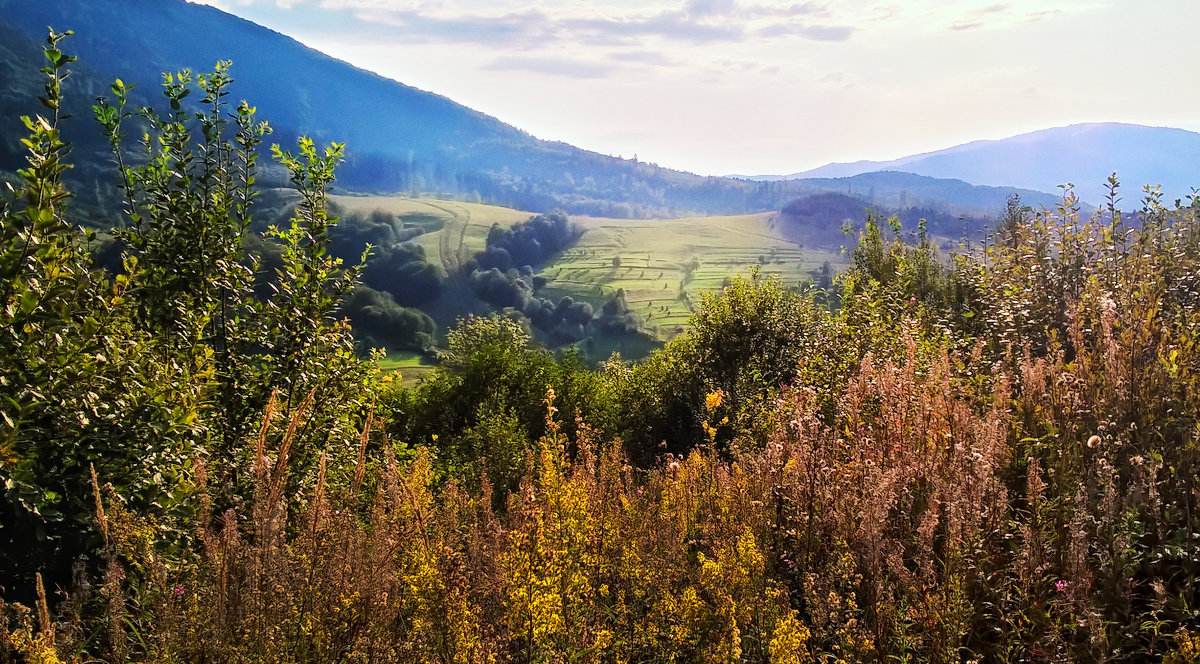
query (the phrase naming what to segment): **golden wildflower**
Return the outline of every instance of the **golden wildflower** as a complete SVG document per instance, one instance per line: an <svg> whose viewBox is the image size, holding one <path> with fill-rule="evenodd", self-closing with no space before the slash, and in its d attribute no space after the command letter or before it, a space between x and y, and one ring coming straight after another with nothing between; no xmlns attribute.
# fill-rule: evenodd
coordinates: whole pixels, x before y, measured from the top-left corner
<svg viewBox="0 0 1200 664"><path fill-rule="evenodd" d="M705 398L705 404L707 411L711 413L719 407L722 403L724 398L724 390L718 389L707 394Z"/></svg>
<svg viewBox="0 0 1200 664"><path fill-rule="evenodd" d="M1173 652L1167 654L1163 659L1163 664L1188 664L1200 661L1200 637L1193 636L1185 629L1181 628L1173 636L1176 648Z"/></svg>
<svg viewBox="0 0 1200 664"><path fill-rule="evenodd" d="M777 622L769 648L771 664L800 664L813 661L806 644L810 636L809 630L796 619L796 612L792 609L784 618Z"/></svg>

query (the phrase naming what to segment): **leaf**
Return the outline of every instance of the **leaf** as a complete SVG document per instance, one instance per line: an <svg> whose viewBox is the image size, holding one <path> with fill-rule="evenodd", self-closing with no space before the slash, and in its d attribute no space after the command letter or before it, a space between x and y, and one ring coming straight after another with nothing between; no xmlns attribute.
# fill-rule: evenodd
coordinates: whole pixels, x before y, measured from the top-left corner
<svg viewBox="0 0 1200 664"><path fill-rule="evenodd" d="M20 301L21 305L21 314L28 315L33 313L37 306L38 302L38 294L34 290L30 289L24 291L21 295Z"/></svg>

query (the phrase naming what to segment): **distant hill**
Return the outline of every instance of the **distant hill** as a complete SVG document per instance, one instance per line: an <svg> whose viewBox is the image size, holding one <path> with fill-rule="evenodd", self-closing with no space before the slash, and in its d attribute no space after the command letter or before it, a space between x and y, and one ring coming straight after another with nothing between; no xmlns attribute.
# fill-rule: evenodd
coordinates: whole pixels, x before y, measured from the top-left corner
<svg viewBox="0 0 1200 664"><path fill-rule="evenodd" d="M848 243L847 230L853 234L862 229L868 214L873 212L880 219L895 216L899 218L904 233L916 233L920 221L924 220L931 235L957 239L989 231L995 227L995 216L951 213L945 210L917 205L900 208L890 205L887 200L870 201L862 196L835 192L825 192L801 197L786 204L772 220L772 225L784 237L805 247L837 247Z"/></svg>
<svg viewBox="0 0 1200 664"><path fill-rule="evenodd" d="M363 169L370 160L384 157L407 166L410 161L423 162L481 144L502 144L526 148L537 141L509 125L446 99L355 68L306 47L292 39L216 9L179 0L58 0L51 2L0 0L0 20L9 28L40 44L49 24L58 30L73 29L77 33L64 47L78 55L83 66L140 86L151 98L163 72L189 68L198 73L210 70L219 59L233 60L234 98L248 98L286 138L302 132L321 140L347 141ZM393 168L394 180L377 184L402 190L417 173ZM32 71L35 60L24 65Z"/></svg>
<svg viewBox="0 0 1200 664"><path fill-rule="evenodd" d="M772 223L784 237L805 247L836 247L847 242L843 228L845 224L861 226L872 206L864 199L841 193L827 192L802 197L784 205Z"/></svg>
<svg viewBox="0 0 1200 664"><path fill-rule="evenodd" d="M1104 184L1110 173L1116 171L1121 182L1125 207L1133 207L1140 198L1143 184L1160 184L1168 201L1186 196L1193 187L1200 187L1200 133L1177 129L1115 123L1091 123L1041 130L1000 140L981 140L946 149L883 162L865 161L829 164L816 169L784 176L754 176L752 180L768 180L848 177L875 171L902 171L939 178L954 178L978 185L1005 185L1055 193L1061 183L1072 182L1083 200L1098 206L1106 195Z"/></svg>
<svg viewBox="0 0 1200 664"><path fill-rule="evenodd" d="M934 208L958 215L992 217L1003 209L1008 198L1017 195L1023 204L1038 208L1053 208L1059 201L1059 196L1044 192L1007 186L985 186L973 185L958 179L938 178L897 171L878 171L843 177L813 177L786 181L802 184L810 190L837 192L855 196L881 208L904 210L915 208Z"/></svg>
<svg viewBox="0 0 1200 664"><path fill-rule="evenodd" d="M760 200L767 188L750 183L708 178L590 152L563 143L538 140L525 132L445 98L362 70L309 48L288 37L219 10L178 0L0 0L0 90L7 92L0 108L10 119L3 125L6 138L21 131L14 112L36 112L32 94L39 89L40 44L48 26L77 33L64 47L81 58L71 89L84 116L95 95L104 94L114 77L138 84L144 100L158 99L156 88L163 72L189 68L196 72L209 71L218 60L233 60L233 99L247 98L277 130L273 140L286 143L301 134L347 143L347 162L339 172L339 186L364 191L451 193L524 209L565 208L573 212L619 216L651 216L687 211L742 211L748 205L770 208L775 201ZM9 140L6 154L20 153Z"/></svg>

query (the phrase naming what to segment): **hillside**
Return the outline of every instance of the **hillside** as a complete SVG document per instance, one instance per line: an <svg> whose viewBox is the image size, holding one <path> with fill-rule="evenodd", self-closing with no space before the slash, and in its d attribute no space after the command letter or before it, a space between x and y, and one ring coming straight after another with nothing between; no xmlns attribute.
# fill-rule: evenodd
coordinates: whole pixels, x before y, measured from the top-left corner
<svg viewBox="0 0 1200 664"><path fill-rule="evenodd" d="M1081 199L1095 205L1102 203L1106 194L1103 184L1110 173L1116 171L1125 188L1127 198L1134 198L1143 184L1161 184L1167 199L1183 198L1200 177L1200 134L1179 129L1112 123L1090 123L1041 130L1000 140L980 140L938 151L913 155L890 161L861 161L850 163L834 163L815 169L785 176L761 176L753 179L843 178L878 171L901 171L938 178L954 178L978 185L1006 185L1054 193L1060 183L1073 182Z"/></svg>
<svg viewBox="0 0 1200 664"><path fill-rule="evenodd" d="M621 216L653 216L687 211L714 212L772 208L772 189L750 183L712 179L585 151L559 142L541 141L518 129L438 95L407 86L338 61L271 30L212 8L175 0L144 2L99 0L40 3L0 0L0 28L8 46L0 51L0 88L14 91L2 103L6 118L33 111L31 92L39 89L35 64L46 26L77 31L67 47L81 59L70 93L81 93L82 112L116 78L139 84L146 99L157 97L151 92L163 73L189 68L194 72L208 71L219 60L233 60L233 97L249 99L275 129L274 140L287 144L299 134L347 143L347 162L339 172L339 187L363 191L447 193L523 209L545 210L560 207L572 212ZM13 119L4 135L19 135L20 125Z"/></svg>
<svg viewBox="0 0 1200 664"><path fill-rule="evenodd" d="M80 58L66 87L68 109L77 117L63 127L75 145L77 193L85 203L112 191L113 182L99 175L110 159L90 120L90 105L117 78L140 85L131 101L141 106L161 98L155 90L162 73L187 68L203 73L221 59L233 60L232 98L249 100L276 130L272 140L288 145L300 134L347 143L347 161L338 172L338 188L352 191L442 195L538 212L562 209L572 214L624 218L646 218L708 214L737 214L775 210L801 195L851 188L851 194L874 195L894 208L914 198L961 212L997 215L1011 191L975 191L962 184L915 180L864 183L821 180L767 182L699 176L632 160L620 159L537 138L507 124L447 99L359 69L309 48L288 37L216 9L182 1L61 0L54 3L0 0L0 113L1 117L0 171L11 171L20 164L20 115L36 112L34 96L40 88L36 65L46 26L77 31L66 47ZM93 216L107 218L101 204Z"/></svg>
<svg viewBox="0 0 1200 664"><path fill-rule="evenodd" d="M356 147L351 170L361 177L372 158L413 160L413 170L400 169L391 187L403 188L420 175L419 165L426 160L486 143L528 146L535 140L512 127L446 99L355 68L306 47L288 37L210 7L174 0L150 2L121 2L110 0L40 3L0 0L5 25L40 43L47 25L77 31L68 48L87 66L151 89L160 79L160 73L188 68L196 72L208 71L220 59L234 61L235 95L252 99L262 115L285 133L306 132L318 139L344 141Z"/></svg>
<svg viewBox="0 0 1200 664"><path fill-rule="evenodd" d="M538 274L546 280L546 292L555 297L567 296L592 303L598 309L620 290L623 305L642 330L659 340L668 340L681 332L704 293L718 291L732 276L756 270L764 277L773 277L790 286L818 278L824 263L844 267L847 258L840 252L838 242L825 242L823 234L792 233L781 227L778 213L760 213L751 215L719 216L653 220L581 218L575 220L582 232L577 244L545 265ZM637 359L646 353L620 349L624 357ZM603 347L609 335L599 335L598 343ZM836 240L845 240L837 222ZM608 353L591 353L600 358Z"/></svg>
<svg viewBox="0 0 1200 664"><path fill-rule="evenodd" d="M801 184L813 191L824 191L841 193L862 198L873 205L900 210L912 208L936 208L955 215L994 217L1003 208L1008 198L1017 195L1024 204L1032 207L1053 209L1060 198L1056 195L1034 190L1007 186L987 186L973 185L958 179L932 177L897 171L878 171L843 177L813 177L790 181Z"/></svg>

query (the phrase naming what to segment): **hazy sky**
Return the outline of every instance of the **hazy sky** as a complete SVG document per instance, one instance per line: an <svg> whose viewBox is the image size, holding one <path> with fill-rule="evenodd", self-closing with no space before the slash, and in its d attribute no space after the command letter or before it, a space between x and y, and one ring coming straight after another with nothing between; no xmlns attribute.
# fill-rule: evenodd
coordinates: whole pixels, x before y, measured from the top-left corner
<svg viewBox="0 0 1200 664"><path fill-rule="evenodd" d="M835 161L889 159L966 142L1080 122L1115 121L1200 130L1200 39L1200 0L1022 0L971 2L940 0L715 0L594 2L538 0L203 0L361 67L450 98L543 138L704 174L792 173Z"/></svg>

